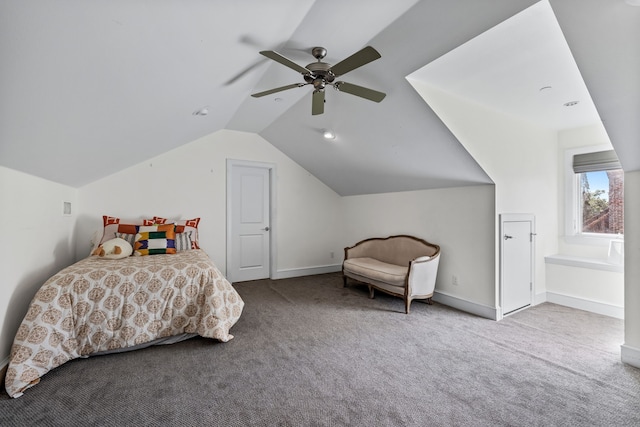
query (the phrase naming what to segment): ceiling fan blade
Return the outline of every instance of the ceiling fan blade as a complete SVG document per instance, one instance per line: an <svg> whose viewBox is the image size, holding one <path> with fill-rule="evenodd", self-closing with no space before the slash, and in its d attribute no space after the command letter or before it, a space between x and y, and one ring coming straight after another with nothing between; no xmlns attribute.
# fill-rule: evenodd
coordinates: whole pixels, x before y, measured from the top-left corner
<svg viewBox="0 0 640 427"><path fill-rule="evenodd" d="M285 57L274 51L260 51L259 53L266 57L284 65L302 74L309 74L312 72L307 69L299 65Z"/></svg>
<svg viewBox="0 0 640 427"><path fill-rule="evenodd" d="M367 99L376 102L381 102L385 98L386 94L382 92L377 91L364 87L340 81L335 83L334 85L339 91L344 92Z"/></svg>
<svg viewBox="0 0 640 427"><path fill-rule="evenodd" d="M305 84L303 83L294 83L296 84L292 84L276 88L261 92L252 94L251 96L254 97L260 97L268 95L274 93L294 88L305 86Z"/></svg>
<svg viewBox="0 0 640 427"><path fill-rule="evenodd" d="M324 113L325 93L324 91L317 90L313 92L312 105L312 115L317 115L322 114Z"/></svg>
<svg viewBox="0 0 640 427"><path fill-rule="evenodd" d="M381 56L373 47L367 46L359 51L331 67L331 70L335 76L343 75L361 66L380 58Z"/></svg>

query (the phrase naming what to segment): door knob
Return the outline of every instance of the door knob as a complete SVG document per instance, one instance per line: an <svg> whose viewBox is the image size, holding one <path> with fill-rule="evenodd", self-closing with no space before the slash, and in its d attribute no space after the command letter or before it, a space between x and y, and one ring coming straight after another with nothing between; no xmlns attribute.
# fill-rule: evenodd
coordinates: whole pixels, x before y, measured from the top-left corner
<svg viewBox="0 0 640 427"><path fill-rule="evenodd" d="M504 240L512 239L513 237L514 236L506 235L505 233L504 238Z"/></svg>
<svg viewBox="0 0 640 427"><path fill-rule="evenodd" d="M268 226L264 228L261 230L267 231L271 230L270 229Z"/></svg>

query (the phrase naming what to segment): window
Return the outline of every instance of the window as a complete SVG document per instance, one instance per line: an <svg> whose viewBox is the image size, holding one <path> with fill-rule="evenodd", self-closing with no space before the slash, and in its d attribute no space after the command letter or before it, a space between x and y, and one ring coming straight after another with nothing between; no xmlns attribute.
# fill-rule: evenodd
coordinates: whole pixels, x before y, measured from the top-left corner
<svg viewBox="0 0 640 427"><path fill-rule="evenodd" d="M623 188L624 182L622 169L606 170L579 173L579 178L581 197L580 216L579 214L580 233L624 234L623 197Z"/></svg>
<svg viewBox="0 0 640 427"><path fill-rule="evenodd" d="M621 237L624 233L624 174L614 150L590 151L583 149L568 153L571 165L567 178L570 184L572 194L569 198L572 205L568 210L571 214L571 219L567 221L567 235L588 238L605 238Z"/></svg>

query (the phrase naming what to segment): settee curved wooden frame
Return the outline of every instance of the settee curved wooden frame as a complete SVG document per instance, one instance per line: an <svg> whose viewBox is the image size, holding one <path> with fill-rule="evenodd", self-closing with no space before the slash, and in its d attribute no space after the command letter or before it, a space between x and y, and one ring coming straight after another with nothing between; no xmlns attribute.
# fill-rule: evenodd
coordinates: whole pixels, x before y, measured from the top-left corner
<svg viewBox="0 0 640 427"><path fill-rule="evenodd" d="M440 246L410 235L396 235L384 238L372 238L363 240L350 247L346 247L342 269L343 279L343 286L347 286L349 278L368 285L370 298L375 298L375 289L404 299L405 313L409 314L412 300L417 299L425 299L429 305L434 292L438 266L440 257Z"/></svg>

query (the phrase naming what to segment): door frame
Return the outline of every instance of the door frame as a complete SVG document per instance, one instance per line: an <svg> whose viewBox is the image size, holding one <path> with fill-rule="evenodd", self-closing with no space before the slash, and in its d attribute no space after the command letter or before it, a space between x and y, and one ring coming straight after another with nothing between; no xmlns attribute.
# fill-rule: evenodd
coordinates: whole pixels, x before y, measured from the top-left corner
<svg viewBox="0 0 640 427"><path fill-rule="evenodd" d="M234 167L250 167L268 169L269 173L269 231L270 235L269 252L269 278L274 280L276 273L277 247L276 243L277 227L276 190L275 179L277 175L276 170L276 164L270 163L236 159L226 159L226 264L226 279L233 283L233 279L231 269L231 261L233 254L232 248L233 242L232 237L233 233L231 217L232 218L233 176L232 172Z"/></svg>
<svg viewBox="0 0 640 427"><path fill-rule="evenodd" d="M499 299L500 307L497 320L501 320L504 316L504 303L503 299L504 295L503 289L504 285L504 241L503 237L504 231L504 222L531 222L531 233L530 237L531 249L530 257L531 275L530 303L527 307L533 306L535 299L535 290L536 286L535 279L535 244L536 228L535 215L526 213L511 214L499 214L499 232L498 236L499 242ZM509 315L521 311L519 309L509 313Z"/></svg>

